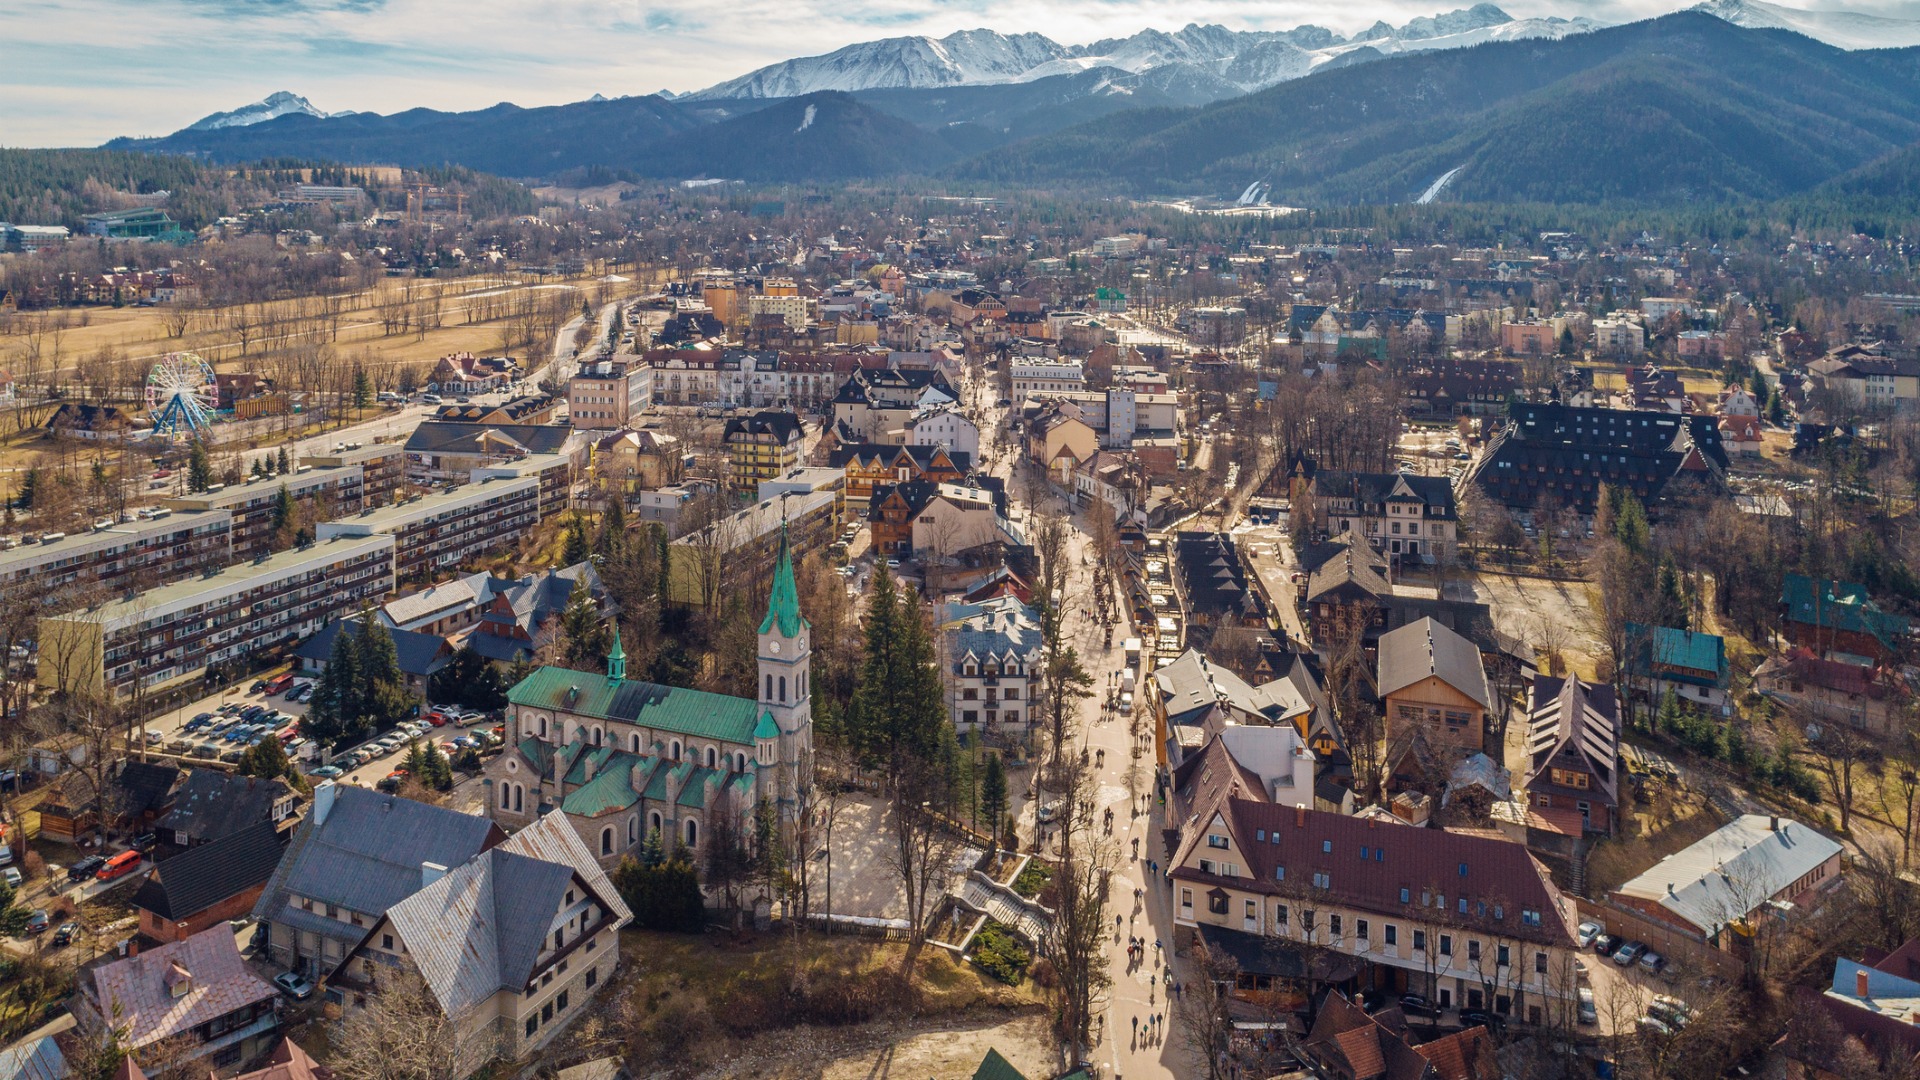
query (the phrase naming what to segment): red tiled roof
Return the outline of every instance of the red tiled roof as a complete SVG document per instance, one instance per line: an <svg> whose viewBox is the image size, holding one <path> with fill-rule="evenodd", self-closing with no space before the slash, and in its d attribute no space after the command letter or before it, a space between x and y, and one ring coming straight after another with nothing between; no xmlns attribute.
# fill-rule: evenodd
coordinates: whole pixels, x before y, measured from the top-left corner
<svg viewBox="0 0 1920 1080"><path fill-rule="evenodd" d="M1356 817L1231 797L1225 799L1226 815L1252 878L1220 879L1180 866L1173 876L1260 892L1278 892L1276 868L1285 867L1286 888L1297 890L1319 873L1327 874L1326 896L1357 908L1554 944L1566 944L1571 938L1559 907L1560 897L1543 868L1522 845L1498 836L1439 829L1385 826ZM1538 922L1529 924L1522 912L1537 912Z"/></svg>
<svg viewBox="0 0 1920 1080"><path fill-rule="evenodd" d="M1485 1027L1473 1027L1414 1047L1415 1051L1428 1061L1440 1080L1495 1080L1500 1074L1491 1039Z"/></svg>

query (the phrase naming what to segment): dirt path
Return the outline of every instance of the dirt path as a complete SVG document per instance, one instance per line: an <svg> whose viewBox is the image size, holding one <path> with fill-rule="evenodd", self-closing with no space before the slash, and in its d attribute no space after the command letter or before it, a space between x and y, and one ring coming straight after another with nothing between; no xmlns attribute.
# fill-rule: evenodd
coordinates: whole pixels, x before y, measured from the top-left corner
<svg viewBox="0 0 1920 1080"><path fill-rule="evenodd" d="M906 1024L886 1022L841 1029L800 1027L755 1037L755 1052L699 1074L701 1080L932 1080L961 1080L972 1075L989 1048L995 1049L1026 1076L1046 1076L1055 1072L1044 1014L1036 1010L1007 1017L968 1022Z"/></svg>

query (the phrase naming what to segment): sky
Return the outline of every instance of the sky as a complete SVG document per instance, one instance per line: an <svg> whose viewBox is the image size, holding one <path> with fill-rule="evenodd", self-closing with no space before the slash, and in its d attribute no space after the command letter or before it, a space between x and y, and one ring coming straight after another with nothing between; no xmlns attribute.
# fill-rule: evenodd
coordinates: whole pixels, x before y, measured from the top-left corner
<svg viewBox="0 0 1920 1080"><path fill-rule="evenodd" d="M466 111L506 101L530 107L588 98L699 89L776 61L877 38L985 27L1007 32L1037 31L1068 45L1202 21L1239 29L1283 29L1310 22L1350 35L1380 19L1396 24L1472 2L1283 0L424 0L19 0L0 4L0 146L92 146L112 137L164 135L212 112L236 108L283 89L302 95L322 110L390 113L418 107ZM1528 0L1500 5L1513 16L1555 15L1621 23L1686 6L1693 0ZM1920 0L1845 2L1844 9L1902 16L1920 14Z"/></svg>

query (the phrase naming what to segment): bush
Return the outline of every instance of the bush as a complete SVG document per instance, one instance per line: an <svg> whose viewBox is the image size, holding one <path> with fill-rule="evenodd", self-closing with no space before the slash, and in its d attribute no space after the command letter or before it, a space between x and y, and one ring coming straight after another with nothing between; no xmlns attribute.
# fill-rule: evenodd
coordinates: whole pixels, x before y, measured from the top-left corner
<svg viewBox="0 0 1920 1080"><path fill-rule="evenodd" d="M987 923L973 938L971 960L991 977L1011 985L1017 985L1023 980L1032 958L1025 946L999 923Z"/></svg>
<svg viewBox="0 0 1920 1080"><path fill-rule="evenodd" d="M1030 860L1012 884L1013 890L1021 896L1030 899L1039 895L1051 881L1053 874L1052 867L1037 860Z"/></svg>

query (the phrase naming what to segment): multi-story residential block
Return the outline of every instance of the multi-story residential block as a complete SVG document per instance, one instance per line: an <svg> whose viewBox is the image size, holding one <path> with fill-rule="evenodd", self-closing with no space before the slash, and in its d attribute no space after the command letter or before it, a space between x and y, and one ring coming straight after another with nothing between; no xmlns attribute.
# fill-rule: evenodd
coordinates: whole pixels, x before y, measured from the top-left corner
<svg viewBox="0 0 1920 1080"><path fill-rule="evenodd" d="M591 467L594 481L605 491L626 493L630 500L634 494L679 484L684 479L688 456L679 438L657 429L620 431L603 437L591 447Z"/></svg>
<svg viewBox="0 0 1920 1080"><path fill-rule="evenodd" d="M1034 393L1073 393L1085 390L1085 374L1083 365L1076 359L1017 359L1010 363L1011 386L1014 398L1018 400Z"/></svg>
<svg viewBox="0 0 1920 1080"><path fill-rule="evenodd" d="M317 526L317 536L322 539L391 537L394 576L403 582L435 577L480 555L511 548L539 522L543 477L532 475L509 479L484 479L436 494L412 497L399 503Z"/></svg>
<svg viewBox="0 0 1920 1080"><path fill-rule="evenodd" d="M347 443L328 453L310 455L302 459L300 463L318 468L334 468L359 467L361 471L361 505L354 510L388 505L397 499L407 481L406 472L407 456L404 446L398 443L375 443L369 444Z"/></svg>
<svg viewBox="0 0 1920 1080"><path fill-rule="evenodd" d="M951 721L959 731L1027 730L1034 721L1035 667L1038 663L1042 644L1039 617L1015 596L999 596L980 603L948 603L942 608L940 629Z"/></svg>
<svg viewBox="0 0 1920 1080"><path fill-rule="evenodd" d="M381 598L393 590L395 538L387 535L323 538L320 542L110 602L42 619L39 681L52 689L127 697L139 691L155 691L200 676L208 666L235 661L311 634L331 620Z"/></svg>
<svg viewBox="0 0 1920 1080"><path fill-rule="evenodd" d="M786 535L795 551L825 550L837 522L836 508L844 504L839 491L822 490L761 502L676 537L669 546L669 599L676 603L706 606L722 601L731 591L771 576Z"/></svg>
<svg viewBox="0 0 1920 1080"><path fill-rule="evenodd" d="M783 407L818 409L832 399L839 382L839 372L859 355L851 352L794 352L729 349L666 349L649 352L643 360L654 369L654 401L667 404L722 404L750 408Z"/></svg>
<svg viewBox="0 0 1920 1080"><path fill-rule="evenodd" d="M805 429L800 417L790 412L764 411L749 416L730 419L725 425L723 438L728 448L731 468L729 485L736 494L753 495L762 481L779 477L797 466Z"/></svg>
<svg viewBox="0 0 1920 1080"><path fill-rule="evenodd" d="M141 590L192 576L227 565L234 557L231 545L232 514L225 510L181 512L165 508L148 512L151 516L85 533L71 535L41 534L28 543L0 552L0 595L29 591L56 605L72 597L75 602L122 593Z"/></svg>
<svg viewBox="0 0 1920 1080"><path fill-rule="evenodd" d="M957 401L957 394L943 376L934 370L861 368L853 371L833 398L833 417L836 430L850 432L853 439L870 442L888 442L888 433L903 429L913 416L927 409Z"/></svg>
<svg viewBox="0 0 1920 1080"><path fill-rule="evenodd" d="M1565 833L1577 838L1589 833L1612 834L1618 809L1620 724L1614 688L1610 685L1589 683L1573 676L1557 677L1537 676L1529 689L1527 743L1530 756L1526 787L1529 806Z"/></svg>
<svg viewBox="0 0 1920 1080"><path fill-rule="evenodd" d="M1555 504L1591 513L1603 484L1629 492L1651 509L1672 482L1687 479L1710 489L1722 488L1729 463L1715 416L1647 410L1624 410L1528 402L1515 404L1510 421L1470 466L1463 482L1479 485L1493 500L1521 509Z"/></svg>
<svg viewBox="0 0 1920 1080"><path fill-rule="evenodd" d="M779 316L791 329L800 329L807 325L809 313L809 300L796 292L783 295L758 294L747 297L747 313L750 321L766 315Z"/></svg>
<svg viewBox="0 0 1920 1080"><path fill-rule="evenodd" d="M264 478L252 478L232 486L214 485L205 492L167 499L164 505L180 511L224 510L232 515L233 557L238 560L254 559L293 544L297 527L360 511L364 505L364 472L359 465L317 467L303 464L290 474ZM283 497L289 505L282 507Z"/></svg>
<svg viewBox="0 0 1920 1080"><path fill-rule="evenodd" d="M1217 347L1236 344L1245 338L1247 331L1247 312L1243 306L1209 306L1190 309L1183 316L1183 323L1190 338L1199 344Z"/></svg>
<svg viewBox="0 0 1920 1080"><path fill-rule="evenodd" d="M539 484L537 508L540 519L544 521L571 507L576 477L579 472L575 455L563 453L532 454L510 462L476 468L472 474L472 483L535 477Z"/></svg>
<svg viewBox="0 0 1920 1080"><path fill-rule="evenodd" d="M973 457L978 457L980 436L978 426L955 406L942 406L916 415L907 422L906 431L908 445L933 446Z"/></svg>
<svg viewBox="0 0 1920 1080"><path fill-rule="evenodd" d="M1636 356L1645 351L1645 328L1641 322L1622 316L1617 316L1592 320L1592 345L1596 353L1603 355L1613 355Z"/></svg>
<svg viewBox="0 0 1920 1080"><path fill-rule="evenodd" d="M1430 617L1392 629L1378 639L1376 691L1381 696L1389 745L1399 745L1419 734L1434 748L1445 748L1462 755L1482 752L1486 712L1494 706L1479 648L1470 641Z"/></svg>
<svg viewBox="0 0 1920 1080"><path fill-rule="evenodd" d="M1401 473L1359 473L1324 470L1308 473L1304 464L1296 468L1292 489L1296 520L1310 520L1318 531L1332 536L1351 531L1365 537L1371 546L1382 553L1445 561L1456 552L1457 504L1448 478Z"/></svg>
<svg viewBox="0 0 1920 1080"><path fill-rule="evenodd" d="M631 426L653 403L654 367L635 358L632 362L604 361L583 365L568 381L568 421L574 428L607 431L616 431Z"/></svg>
<svg viewBox="0 0 1920 1080"><path fill-rule="evenodd" d="M464 862L443 867L428 862L419 869L418 890L386 908L329 983L346 991L377 987L389 973L409 972L418 976L451 1026L453 1045L445 1047L452 1077L463 1078L501 1059L518 1060L547 1045L593 1007L594 997L612 982L620 962L620 931L633 917L615 889L561 815L553 813Z"/></svg>
<svg viewBox="0 0 1920 1080"><path fill-rule="evenodd" d="M254 908L253 914L268 933L265 954L277 968L293 971L316 982L334 975L392 907L506 839L506 833L486 818L327 780L314 787L312 804ZM341 988L329 986L325 995L337 1004L346 1001Z"/></svg>
<svg viewBox="0 0 1920 1080"><path fill-rule="evenodd" d="M846 480L846 498L860 508L870 499L878 486L923 480L956 483L966 476L971 463L971 455L939 446L858 443L842 445L827 458L828 467L843 469Z"/></svg>
<svg viewBox="0 0 1920 1080"><path fill-rule="evenodd" d="M1205 926L1262 936L1270 949L1291 951L1303 969L1321 951L1360 962L1359 982L1387 991L1415 990L1442 1008L1480 1009L1534 1025L1546 1020L1549 1005L1576 995L1575 946L1567 927L1574 911L1524 845L1483 833L1426 828L1309 809L1303 799L1290 807L1247 781L1240 769L1201 767L1189 782L1176 781L1177 820L1186 822L1171 869L1176 940L1185 941Z"/></svg>

